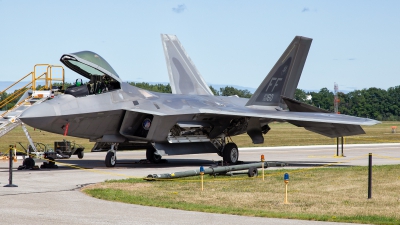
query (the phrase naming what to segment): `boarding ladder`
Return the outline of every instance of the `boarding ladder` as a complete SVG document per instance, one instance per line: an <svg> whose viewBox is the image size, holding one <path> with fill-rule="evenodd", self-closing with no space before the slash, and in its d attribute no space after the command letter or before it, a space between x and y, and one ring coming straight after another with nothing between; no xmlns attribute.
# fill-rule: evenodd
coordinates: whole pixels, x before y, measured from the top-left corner
<svg viewBox="0 0 400 225"><path fill-rule="evenodd" d="M27 84L20 89L11 94L6 98L0 102L0 108L7 104L13 100L19 97L19 101L10 109L6 111L2 111L0 117L0 138L21 124L21 126L29 142L36 154L37 152L32 140L26 128L22 122L19 117L23 112L33 105L39 104L55 96L52 87L53 81L61 81L64 88L64 68L61 66L45 64L38 64L34 66L34 71L25 76L1 92L0 91L0 95L9 89L23 80L30 75L32 75L32 81ZM61 78L53 78L53 68L61 68ZM46 81L40 90L36 90L37 87L36 82L42 80ZM44 66L46 70L44 73L37 76L37 71L38 67L42 67Z"/></svg>

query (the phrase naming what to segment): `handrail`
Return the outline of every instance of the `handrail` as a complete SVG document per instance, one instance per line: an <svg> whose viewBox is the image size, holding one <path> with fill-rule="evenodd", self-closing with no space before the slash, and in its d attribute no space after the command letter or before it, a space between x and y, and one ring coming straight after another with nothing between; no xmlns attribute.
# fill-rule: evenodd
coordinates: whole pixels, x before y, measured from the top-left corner
<svg viewBox="0 0 400 225"><path fill-rule="evenodd" d="M0 95L15 85L19 82L27 77L33 73L31 72L29 73L19 80L17 81L13 84L4 90L0 92Z"/></svg>
<svg viewBox="0 0 400 225"><path fill-rule="evenodd" d="M0 117L2 117L11 111L15 108L20 106L21 104L25 103L26 100L32 97L30 96L29 96L26 98L18 104L15 104L13 107L6 111L2 114L1 113Z"/></svg>
<svg viewBox="0 0 400 225"><path fill-rule="evenodd" d="M52 82L53 80L57 80L62 81L62 88L63 90L65 86L64 82L65 80L64 73L65 75L65 71L63 67L64 66L58 65L49 65L48 70L49 68L49 79L50 83L49 88L52 89ZM56 79L52 78L52 68L61 68L62 70L62 75L61 73L62 78L57 79L56 77Z"/></svg>
<svg viewBox="0 0 400 225"><path fill-rule="evenodd" d="M45 80L45 85L41 88L47 90L52 89L52 81L61 81L62 83L62 89L66 88L65 87L65 71L63 67L63 66L58 65L42 64L35 64L33 72L29 73L8 87L4 90L0 92L0 96L2 94L18 83L23 80L30 75L32 75L32 81L30 82L13 93L9 95L4 99L0 101L0 108L4 107L4 106L23 94L25 90L24 89L31 85L31 87L30 87L33 91L36 90L36 81L39 80ZM53 68L60 68L62 69L61 74L61 78L53 78ZM36 71L38 66L46 66L46 72L43 72L40 76L36 76ZM45 76L44 79L41 77Z"/></svg>
<svg viewBox="0 0 400 225"><path fill-rule="evenodd" d="M23 89L25 88L31 84L33 82L31 82L21 88L15 92L11 94L6 98L2 101L0 103L0 108L4 107L7 104L16 98L20 96L24 93L25 90ZM36 80L45 75L45 73L43 73L43 74L39 76Z"/></svg>
<svg viewBox="0 0 400 225"><path fill-rule="evenodd" d="M12 101L16 98L20 96L24 93L25 90L23 89L26 87L22 88L10 95L0 103L0 108L4 107L7 104Z"/></svg>
<svg viewBox="0 0 400 225"><path fill-rule="evenodd" d="M27 97L20 102L19 104L15 104L13 107L6 111L2 114L1 113L0 117L4 117L3 116L17 107L18 107L25 103L25 101L32 97L33 96L29 96ZM43 87L39 90L43 90L45 88Z"/></svg>
<svg viewBox="0 0 400 225"><path fill-rule="evenodd" d="M34 69L32 79L32 90L36 90L36 79L37 81L39 77L35 79L36 75L36 70L38 66L46 66L46 71L44 74L47 76L44 78L45 82L45 89L51 89L52 87L52 80L57 80L62 81L62 85L64 89L64 75L65 71L63 67L63 66L58 65L42 64L36 64L34 67ZM61 78L57 79L53 79L52 76L52 72L53 68L61 68L62 70Z"/></svg>
<svg viewBox="0 0 400 225"><path fill-rule="evenodd" d="M46 72L42 73L45 74L46 74L45 81L45 88L48 88L47 84L48 76L48 67L51 65L49 64L36 64L34 67L32 79L32 90L36 90L36 80L40 79L39 78L38 76L36 79L36 68L39 66L46 66Z"/></svg>

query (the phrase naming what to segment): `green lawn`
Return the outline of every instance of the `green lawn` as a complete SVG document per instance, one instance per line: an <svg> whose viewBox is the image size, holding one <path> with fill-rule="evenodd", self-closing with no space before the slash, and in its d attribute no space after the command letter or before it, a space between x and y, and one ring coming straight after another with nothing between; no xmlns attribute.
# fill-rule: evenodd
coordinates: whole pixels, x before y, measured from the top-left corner
<svg viewBox="0 0 400 225"><path fill-rule="evenodd" d="M200 177L195 177L165 181L146 181L136 178L119 181L110 181L86 187L83 192L100 199L143 205L185 210L217 213L264 217L325 221L377 224L400 224L400 193L397 188L400 184L400 165L373 166L373 186L372 199L367 199L367 183L368 167L332 168L302 169L296 170L267 170L265 181L260 178L249 178L243 175L231 177L219 177L205 176L204 191L201 191ZM290 181L288 185L288 200L290 204L284 204L285 187L282 175L287 172L290 174Z"/></svg>

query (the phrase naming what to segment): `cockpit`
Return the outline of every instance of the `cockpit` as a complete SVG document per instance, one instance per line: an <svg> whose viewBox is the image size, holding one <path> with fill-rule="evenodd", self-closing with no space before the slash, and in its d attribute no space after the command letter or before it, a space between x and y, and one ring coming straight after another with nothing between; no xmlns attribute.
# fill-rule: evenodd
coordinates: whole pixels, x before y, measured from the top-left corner
<svg viewBox="0 0 400 225"><path fill-rule="evenodd" d="M90 80L86 83L82 83L82 79L77 79L74 85L69 87L65 90L65 94L70 94L76 97L82 97L87 95L98 94L111 91L121 89L121 80L113 68L109 64L108 62L99 55L93 52L89 51L83 51L69 54L65 54L61 57L60 61L66 66L70 69Z"/></svg>

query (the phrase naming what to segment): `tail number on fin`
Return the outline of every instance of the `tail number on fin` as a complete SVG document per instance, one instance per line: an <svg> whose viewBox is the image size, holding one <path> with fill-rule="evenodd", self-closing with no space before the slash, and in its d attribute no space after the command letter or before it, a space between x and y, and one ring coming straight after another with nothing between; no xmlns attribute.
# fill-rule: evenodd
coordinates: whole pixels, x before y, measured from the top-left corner
<svg viewBox="0 0 400 225"><path fill-rule="evenodd" d="M274 94L264 94L262 101L264 101L265 103L265 101L269 102L273 100Z"/></svg>
<svg viewBox="0 0 400 225"><path fill-rule="evenodd" d="M271 89L270 93L274 91L275 88L279 86L279 85L278 81L279 82L283 80L283 78L272 78L268 85L267 84L267 89L266 87L265 92L268 92L269 88L272 87L272 91ZM273 100L274 94L269 94L267 93L263 95L262 101L264 101L269 102Z"/></svg>

